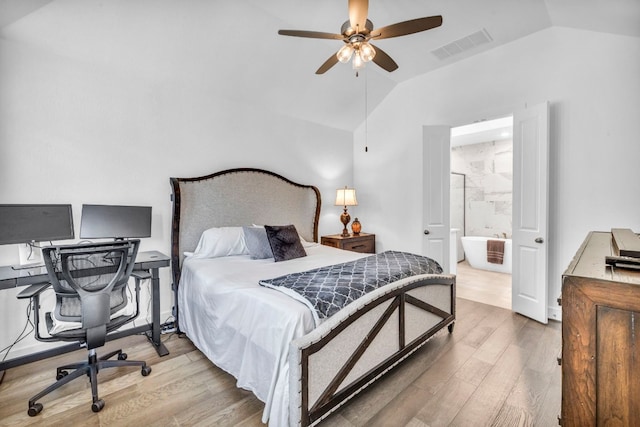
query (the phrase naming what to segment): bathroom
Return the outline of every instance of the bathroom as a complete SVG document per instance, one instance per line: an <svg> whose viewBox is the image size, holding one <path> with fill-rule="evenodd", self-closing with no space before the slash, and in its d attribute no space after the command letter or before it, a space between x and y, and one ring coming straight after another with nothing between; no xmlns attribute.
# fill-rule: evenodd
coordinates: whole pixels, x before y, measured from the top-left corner
<svg viewBox="0 0 640 427"><path fill-rule="evenodd" d="M452 256L457 260L456 273L458 277L459 296L504 307L511 308L511 259L513 164L512 116L499 119L480 122L451 129L451 199Z"/></svg>

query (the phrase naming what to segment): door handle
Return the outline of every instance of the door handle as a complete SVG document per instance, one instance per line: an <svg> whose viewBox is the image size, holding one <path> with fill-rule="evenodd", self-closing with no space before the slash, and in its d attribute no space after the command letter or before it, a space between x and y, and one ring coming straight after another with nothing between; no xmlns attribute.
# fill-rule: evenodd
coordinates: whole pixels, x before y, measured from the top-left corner
<svg viewBox="0 0 640 427"><path fill-rule="evenodd" d="M539 237L535 239L535 242L540 244L544 242L543 238Z"/></svg>
<svg viewBox="0 0 640 427"><path fill-rule="evenodd" d="M430 234L430 231L426 229L422 232L426 235Z"/></svg>

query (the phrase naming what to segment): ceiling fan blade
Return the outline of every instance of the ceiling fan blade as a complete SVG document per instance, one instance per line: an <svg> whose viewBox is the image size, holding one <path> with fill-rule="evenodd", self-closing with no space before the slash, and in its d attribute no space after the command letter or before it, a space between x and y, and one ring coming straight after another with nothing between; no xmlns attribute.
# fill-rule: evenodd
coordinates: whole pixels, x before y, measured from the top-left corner
<svg viewBox="0 0 640 427"><path fill-rule="evenodd" d="M421 18L405 21L387 26L377 29L372 32L372 37L376 40L402 36L428 30L442 25L442 16L438 15L439 16L434 16Z"/></svg>
<svg viewBox="0 0 640 427"><path fill-rule="evenodd" d="M335 65L338 61L337 55L335 54L334 54L326 60L318 69L315 74L323 74Z"/></svg>
<svg viewBox="0 0 640 427"><path fill-rule="evenodd" d="M348 6L349 16L350 25L353 30L361 31L366 28L366 23L368 12L368 8L369 4L368 0L349 0Z"/></svg>
<svg viewBox="0 0 640 427"><path fill-rule="evenodd" d="M376 56L371 60L382 68L389 72L395 71L398 67L398 64L385 52L377 46L372 45L376 52Z"/></svg>
<svg viewBox="0 0 640 427"><path fill-rule="evenodd" d="M310 38L326 39L330 39L343 40L344 36L340 34L329 33L323 32L310 31L296 30L279 30L277 33L281 35L292 36Z"/></svg>

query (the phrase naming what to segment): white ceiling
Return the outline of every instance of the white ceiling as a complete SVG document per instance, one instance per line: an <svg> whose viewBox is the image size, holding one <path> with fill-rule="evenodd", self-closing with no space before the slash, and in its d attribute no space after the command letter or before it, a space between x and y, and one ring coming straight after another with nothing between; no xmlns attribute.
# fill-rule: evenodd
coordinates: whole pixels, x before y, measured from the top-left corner
<svg viewBox="0 0 640 427"><path fill-rule="evenodd" d="M451 146L458 146L482 143L486 142L506 140L511 140L513 135L513 116L506 117L490 120L485 120L461 126L455 127L451 129Z"/></svg>
<svg viewBox="0 0 640 427"><path fill-rule="evenodd" d="M249 103L255 107L345 130L354 130L365 116L365 83L367 90L367 111L371 111L398 83L552 26L563 26L640 37L640 0L370 0L369 19L378 27L423 16L443 15L443 25L433 30L377 42L399 65L399 69L390 74L371 63L357 79L349 65L338 64L323 75L315 75L315 70L342 45L340 41L278 36L277 29L299 29L339 33L341 24L347 19L347 0L92 0L0 0L0 38L13 43L23 43L43 51L155 84L195 85L220 100ZM432 51L484 28L493 40L443 60L438 59Z"/></svg>

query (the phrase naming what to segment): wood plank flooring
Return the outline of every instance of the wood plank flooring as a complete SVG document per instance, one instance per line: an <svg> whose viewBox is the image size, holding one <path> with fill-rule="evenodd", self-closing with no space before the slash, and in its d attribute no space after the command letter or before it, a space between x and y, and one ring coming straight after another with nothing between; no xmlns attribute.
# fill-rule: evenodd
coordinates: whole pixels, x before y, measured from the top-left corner
<svg viewBox="0 0 640 427"><path fill-rule="evenodd" d="M453 335L443 331L401 365L323 421L322 426L348 427L359 426L556 426L561 402L561 376L556 360L561 344L561 324L553 322L545 326L501 308L458 298L458 317ZM131 360L146 360L154 369L148 377L142 377L136 368L105 369L99 373L99 393L107 404L99 414L90 410L91 397L88 378L75 380L40 401L45 405L42 413L32 418L26 414L28 399L54 380L56 366L85 358L86 352L80 351L9 370L0 386L0 426L44 425L54 426L263 426L260 420L264 405L249 392L236 388L234 379L207 360L188 339L166 334L163 339L171 354L160 359L143 336L134 336L107 344L106 349L123 347Z"/></svg>
<svg viewBox="0 0 640 427"><path fill-rule="evenodd" d="M502 273L485 270L477 269L470 266L466 260L457 264L456 287L457 296L467 299L501 307L510 310L512 298L512 278L511 274Z"/></svg>

